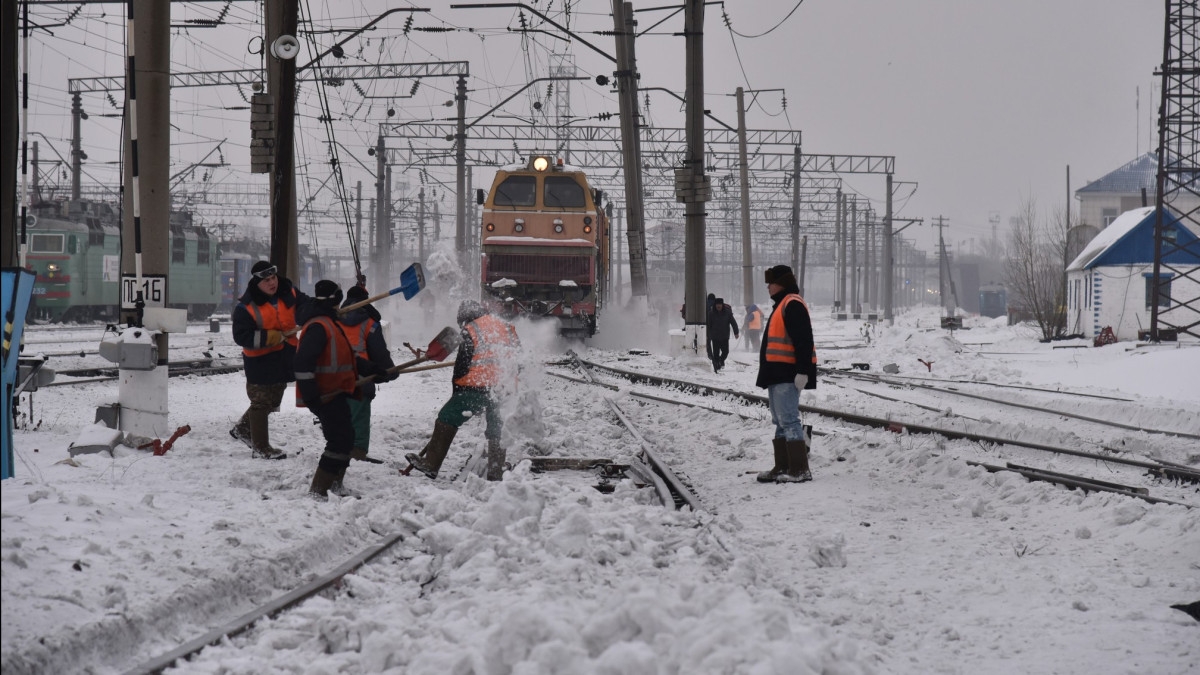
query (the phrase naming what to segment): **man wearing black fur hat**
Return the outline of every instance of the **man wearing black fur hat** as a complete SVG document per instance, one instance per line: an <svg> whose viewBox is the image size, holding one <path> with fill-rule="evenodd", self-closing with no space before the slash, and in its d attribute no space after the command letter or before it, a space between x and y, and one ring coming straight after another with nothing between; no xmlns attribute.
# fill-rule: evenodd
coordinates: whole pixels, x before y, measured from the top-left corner
<svg viewBox="0 0 1200 675"><path fill-rule="evenodd" d="M731 308L725 304L723 298L714 298L714 303L708 314L706 332L711 349L710 357L714 368L714 372L720 372L724 365L729 352L730 332L731 328L735 339L739 337L739 328Z"/></svg>
<svg viewBox="0 0 1200 675"><path fill-rule="evenodd" d="M267 261L258 261L251 267L251 278L232 315L232 331L235 342L243 348L243 360L250 405L230 432L231 436L247 444L252 450L252 458L283 459L287 454L270 445L268 415L278 410L288 383L294 381L293 364L297 342L295 313L298 305L309 300L308 296L295 289L289 280L278 275L278 267Z"/></svg>
<svg viewBox="0 0 1200 675"><path fill-rule="evenodd" d="M349 397L362 398L357 382L360 374L377 375L381 370L369 361L356 357L351 343L338 319L338 308L344 296L338 284L327 279L316 283L313 301L300 311L303 326L295 358L296 395L298 407L306 407L319 419L326 443L310 488L312 494L325 498L330 490L337 494L348 494L341 485L356 441L348 401Z"/></svg>
<svg viewBox="0 0 1200 675"><path fill-rule="evenodd" d="M771 470L758 473L758 482L804 482L813 480L808 460L809 451L799 410L800 390L816 389L817 361L811 321L807 305L801 296L792 269L785 264L766 269L765 278L769 294L774 304L760 348L760 368L756 385L768 390L769 406L775 428L773 443L775 465Z"/></svg>

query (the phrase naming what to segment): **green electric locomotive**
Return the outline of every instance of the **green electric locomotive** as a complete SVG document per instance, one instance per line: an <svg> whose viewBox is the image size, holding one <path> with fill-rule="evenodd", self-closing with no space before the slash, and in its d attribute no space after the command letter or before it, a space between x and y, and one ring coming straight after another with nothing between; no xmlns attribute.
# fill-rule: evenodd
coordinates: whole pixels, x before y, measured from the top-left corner
<svg viewBox="0 0 1200 675"><path fill-rule="evenodd" d="M42 203L34 207L28 217L26 266L36 274L30 313L33 320L57 322L82 322L117 319L120 300L121 278L120 220L114 209L108 204L84 201ZM205 229L192 224L190 213L171 213L169 240L168 307L187 309L189 318L202 320L212 313L220 298L218 245Z"/></svg>

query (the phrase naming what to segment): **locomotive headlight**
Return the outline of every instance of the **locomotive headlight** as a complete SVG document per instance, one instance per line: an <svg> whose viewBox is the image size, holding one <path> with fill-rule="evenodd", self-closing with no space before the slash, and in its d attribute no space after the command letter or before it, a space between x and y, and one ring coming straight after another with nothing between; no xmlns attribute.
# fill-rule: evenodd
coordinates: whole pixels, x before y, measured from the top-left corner
<svg viewBox="0 0 1200 675"><path fill-rule="evenodd" d="M534 158L533 162L533 166L534 170L539 172L546 171L549 166L549 159L545 157L539 157Z"/></svg>
<svg viewBox="0 0 1200 675"><path fill-rule="evenodd" d="M554 228L555 233L562 233L564 228L562 219L557 218L553 220Z"/></svg>
<svg viewBox="0 0 1200 675"><path fill-rule="evenodd" d="M488 223L485 227L486 231L490 232L494 231L495 227L496 226L492 223Z"/></svg>
<svg viewBox="0 0 1200 675"><path fill-rule="evenodd" d="M517 233L523 232L524 228L523 224L519 222L515 224L514 229Z"/></svg>
<svg viewBox="0 0 1200 675"><path fill-rule="evenodd" d="M47 272L51 273L60 271L60 266L56 263L49 263L47 266Z"/></svg>
<svg viewBox="0 0 1200 675"><path fill-rule="evenodd" d="M585 234L589 234L592 232L592 228L589 224L584 226L583 230Z"/></svg>
<svg viewBox="0 0 1200 675"><path fill-rule="evenodd" d="M592 219L590 216L586 216L582 219L585 225L589 225L592 223Z"/></svg>

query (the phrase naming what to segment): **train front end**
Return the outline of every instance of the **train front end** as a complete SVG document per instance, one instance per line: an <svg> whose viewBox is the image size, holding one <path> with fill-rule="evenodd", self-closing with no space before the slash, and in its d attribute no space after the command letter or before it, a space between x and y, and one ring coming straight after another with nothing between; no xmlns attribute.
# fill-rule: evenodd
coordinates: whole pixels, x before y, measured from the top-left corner
<svg viewBox="0 0 1200 675"><path fill-rule="evenodd" d="M594 335L603 301L604 283L608 261L608 230L603 211L598 207L600 193L590 190L585 174L539 154L523 165L511 165L498 171L490 191L482 202L481 265L482 300L489 309L507 318L524 317L557 321L559 334L580 339Z"/></svg>

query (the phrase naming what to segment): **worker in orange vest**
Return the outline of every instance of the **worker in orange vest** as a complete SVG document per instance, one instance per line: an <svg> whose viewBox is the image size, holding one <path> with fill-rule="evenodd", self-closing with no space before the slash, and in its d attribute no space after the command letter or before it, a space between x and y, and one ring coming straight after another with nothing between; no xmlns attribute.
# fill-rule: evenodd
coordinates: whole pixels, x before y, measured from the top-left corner
<svg viewBox="0 0 1200 675"><path fill-rule="evenodd" d="M293 363L297 344L295 312L299 304L308 302L308 296L294 288L289 280L278 275L277 266L263 259L254 263L246 289L232 313L232 332L235 343L243 348L243 361L249 407L230 431L230 435L250 447L254 458L271 459L284 459L288 454L270 445L268 415L278 410L288 384L294 380Z"/></svg>
<svg viewBox="0 0 1200 675"><path fill-rule="evenodd" d="M374 380L361 385L362 399L348 399L355 436L355 441L351 455L354 460L381 463L378 459L368 457L369 449L372 402L376 396L376 385L394 379L399 376L385 372L395 366L383 333L380 313L371 303L343 313L339 319L357 357L369 360L384 372L375 376ZM343 307L356 304L369 298L368 290L361 285L354 285L346 291Z"/></svg>
<svg viewBox="0 0 1200 675"><path fill-rule="evenodd" d="M762 332L763 322L763 312L757 305L752 303L748 306L746 314L744 318L744 329L747 340L747 348L757 352L760 348L760 337Z"/></svg>
<svg viewBox="0 0 1200 675"><path fill-rule="evenodd" d="M420 454L410 453L405 456L413 467L431 478L436 478L458 429L474 414L485 412L487 448L487 481L497 481L502 478L506 453L501 444L502 421L499 409L501 396L515 386L516 353L521 344L514 326L487 311L479 302L468 300L460 304L457 317L462 337L454 366L452 395L439 411L431 439Z"/></svg>
<svg viewBox="0 0 1200 675"><path fill-rule="evenodd" d="M799 293L797 282L791 268L785 264L766 269L765 279L770 297L775 303L767 323L766 334L760 349L760 367L756 385L767 390L771 415L775 426L774 446L774 467L757 475L758 482L806 482L812 480L807 435L799 412L799 399L801 390L816 388L817 362L811 319L807 305Z"/></svg>

